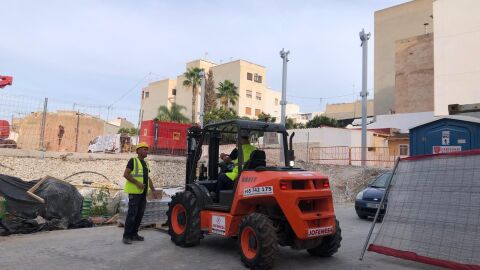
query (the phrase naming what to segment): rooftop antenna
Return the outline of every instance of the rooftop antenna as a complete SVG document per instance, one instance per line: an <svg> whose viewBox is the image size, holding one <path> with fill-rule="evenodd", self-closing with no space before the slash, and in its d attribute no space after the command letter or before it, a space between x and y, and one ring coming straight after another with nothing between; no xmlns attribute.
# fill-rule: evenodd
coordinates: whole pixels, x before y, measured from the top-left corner
<svg viewBox="0 0 480 270"><path fill-rule="evenodd" d="M207 60L208 54L208 52L205 52L204 55L204 60Z"/></svg>

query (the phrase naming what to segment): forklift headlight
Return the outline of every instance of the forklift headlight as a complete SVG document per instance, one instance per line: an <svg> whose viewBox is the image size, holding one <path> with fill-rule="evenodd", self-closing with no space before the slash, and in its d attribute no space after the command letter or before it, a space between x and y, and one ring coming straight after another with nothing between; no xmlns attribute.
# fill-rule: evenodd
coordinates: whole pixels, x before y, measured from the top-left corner
<svg viewBox="0 0 480 270"><path fill-rule="evenodd" d="M291 167L295 166L295 161L291 160L289 163L290 168Z"/></svg>

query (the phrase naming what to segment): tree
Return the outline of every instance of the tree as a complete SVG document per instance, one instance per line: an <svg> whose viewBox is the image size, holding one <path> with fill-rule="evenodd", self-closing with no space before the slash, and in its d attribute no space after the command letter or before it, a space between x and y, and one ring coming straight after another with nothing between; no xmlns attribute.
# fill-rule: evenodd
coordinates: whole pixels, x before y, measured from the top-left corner
<svg viewBox="0 0 480 270"><path fill-rule="evenodd" d="M200 76L199 74L202 70L199 68L196 67L192 68L188 68L184 75L186 78L183 82L183 86L190 87L192 87L192 113L191 117L192 123L196 123L196 102L198 94L198 87L200 84Z"/></svg>
<svg viewBox="0 0 480 270"><path fill-rule="evenodd" d="M259 117L257 117L259 121L270 122L274 123L275 121L276 123L276 117L274 117L269 114L262 112L257 116Z"/></svg>
<svg viewBox="0 0 480 270"><path fill-rule="evenodd" d="M292 118L290 118L286 117L285 125L286 129L293 129L295 128L295 124L296 124Z"/></svg>
<svg viewBox="0 0 480 270"><path fill-rule="evenodd" d="M237 119L239 118L237 114L233 109L229 108L225 108L221 107L222 108L214 108L209 112L205 114L204 119L204 123L207 124L225 120L230 120Z"/></svg>
<svg viewBox="0 0 480 270"><path fill-rule="evenodd" d="M204 109L205 113L209 112L213 109L217 107L216 97L215 88L215 83L212 70L210 69L206 76L205 87L205 94Z"/></svg>
<svg viewBox="0 0 480 270"><path fill-rule="evenodd" d="M322 126L340 127L344 127L336 120L325 116L318 116L318 115L313 118L313 119L308 122L307 121L306 127L309 128L316 128Z"/></svg>
<svg viewBox="0 0 480 270"><path fill-rule="evenodd" d="M229 103L234 106L238 100L239 95L237 91L238 87L234 85L235 84L228 80L223 81L225 82L220 82L218 87L217 88L218 91L217 96L224 108L228 108Z"/></svg>
<svg viewBox="0 0 480 270"><path fill-rule="evenodd" d="M285 125L286 129L301 129L305 128L305 125L301 123L295 123L294 119L290 118L287 117L286 120Z"/></svg>
<svg viewBox="0 0 480 270"><path fill-rule="evenodd" d="M181 111L186 109L186 107L173 103L170 109L166 106L160 106L158 109L158 113L156 119L163 121L182 123L188 123L189 121L188 117L184 116Z"/></svg>
<svg viewBox="0 0 480 270"><path fill-rule="evenodd" d="M118 134L126 134L132 136L134 136L138 134L138 129L136 128L120 128L117 133Z"/></svg>

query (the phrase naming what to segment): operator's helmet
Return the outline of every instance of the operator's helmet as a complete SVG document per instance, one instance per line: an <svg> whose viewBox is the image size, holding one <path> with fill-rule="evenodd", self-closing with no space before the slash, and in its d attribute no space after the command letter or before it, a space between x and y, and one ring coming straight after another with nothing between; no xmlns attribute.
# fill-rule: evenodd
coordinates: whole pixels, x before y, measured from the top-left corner
<svg viewBox="0 0 480 270"><path fill-rule="evenodd" d="M249 137L249 131L247 130L240 130L240 136L241 138L245 138L248 139Z"/></svg>

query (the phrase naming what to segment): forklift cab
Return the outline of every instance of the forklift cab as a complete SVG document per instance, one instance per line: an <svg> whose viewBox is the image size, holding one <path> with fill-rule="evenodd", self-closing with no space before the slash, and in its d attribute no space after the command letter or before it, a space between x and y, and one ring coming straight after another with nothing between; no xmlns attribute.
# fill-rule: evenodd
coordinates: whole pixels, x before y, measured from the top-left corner
<svg viewBox="0 0 480 270"><path fill-rule="evenodd" d="M202 129L199 127L193 127L188 130L188 150L186 174L186 187L192 189L196 194L201 193L204 206L209 209L228 211L231 207L233 198L237 185L238 179L243 171L248 170L254 170L258 171L267 170L276 170L284 168L292 169L294 157L292 146L293 133L290 137L290 150L287 143L288 134L284 126L279 124L258 121L244 120L230 120L207 125ZM243 151L237 151L238 155L238 175L232 190L223 190L218 194L214 194L220 172L220 164L219 159L221 142L226 138L236 142L236 149L242 149L238 138L247 132L251 135L263 136L267 133L273 133L282 137L278 142L283 144L283 154L284 166L278 167L267 166L266 157L264 150L258 149L252 152L249 158L243 157ZM202 145L208 145L207 166L202 165L198 168L198 163L202 155ZM213 196L218 196L219 203L213 203ZM248 159L248 162L243 162Z"/></svg>

